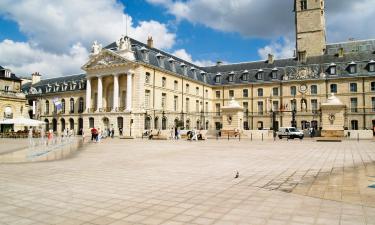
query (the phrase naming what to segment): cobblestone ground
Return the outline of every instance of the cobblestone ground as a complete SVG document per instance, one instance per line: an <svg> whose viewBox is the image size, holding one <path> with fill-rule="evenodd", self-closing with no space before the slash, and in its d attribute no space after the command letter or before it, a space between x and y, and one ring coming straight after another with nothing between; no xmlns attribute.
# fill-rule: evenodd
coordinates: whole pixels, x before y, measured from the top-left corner
<svg viewBox="0 0 375 225"><path fill-rule="evenodd" d="M349 225L364 224L375 224L375 189L368 187L375 184L375 141L331 143L319 143L309 140L253 142L246 140L242 141L212 140L204 142L170 141L122 140L114 139L98 144L90 144L73 158L61 161L29 164L0 164L0 224L111 224L115 225L138 224L150 225L155 224L266 224L272 225L291 224ZM239 179L234 179L235 171L239 171Z"/></svg>

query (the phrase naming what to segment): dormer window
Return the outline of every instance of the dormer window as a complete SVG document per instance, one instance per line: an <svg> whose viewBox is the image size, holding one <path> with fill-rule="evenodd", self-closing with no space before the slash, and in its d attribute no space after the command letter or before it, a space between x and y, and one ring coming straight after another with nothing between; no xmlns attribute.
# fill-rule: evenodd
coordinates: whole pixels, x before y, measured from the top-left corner
<svg viewBox="0 0 375 225"><path fill-rule="evenodd" d="M206 82L206 72L202 71L200 73L204 82Z"/></svg>
<svg viewBox="0 0 375 225"><path fill-rule="evenodd" d="M242 76L242 80L244 81L248 81L249 80L249 76L248 78L249 74L248 70L244 70L246 71L243 71Z"/></svg>
<svg viewBox="0 0 375 225"><path fill-rule="evenodd" d="M184 75L188 74L186 72L186 64L185 63L181 63L180 66L182 70Z"/></svg>
<svg viewBox="0 0 375 225"><path fill-rule="evenodd" d="M273 70L272 68L271 76L273 80L274 78L274 80L278 78L278 70L279 69L275 68Z"/></svg>
<svg viewBox="0 0 375 225"><path fill-rule="evenodd" d="M161 53L157 53L156 56L157 59L160 66L160 67L164 68L164 64L163 55Z"/></svg>
<svg viewBox="0 0 375 225"><path fill-rule="evenodd" d="M337 73L336 67L337 69L337 67L335 63L331 63L329 67L329 74L332 75L336 75Z"/></svg>
<svg viewBox="0 0 375 225"><path fill-rule="evenodd" d="M373 60L372 59L369 63L368 68L369 72L375 72L375 61Z"/></svg>
<svg viewBox="0 0 375 225"><path fill-rule="evenodd" d="M233 82L234 80L234 72L232 72L234 71L230 72L228 78L228 82Z"/></svg>
<svg viewBox="0 0 375 225"><path fill-rule="evenodd" d="M352 74L353 74L357 73L357 64L355 62L351 62L349 65L349 73Z"/></svg>
<svg viewBox="0 0 375 225"><path fill-rule="evenodd" d="M149 60L149 56L148 52L149 50L145 47L144 46L139 50L141 50L144 61L148 62Z"/></svg>
<svg viewBox="0 0 375 225"><path fill-rule="evenodd" d="M5 70L5 77L7 78L11 78L11 71L9 70Z"/></svg>
<svg viewBox="0 0 375 225"><path fill-rule="evenodd" d="M173 58L169 58L168 60L171 66L171 70L174 72L176 72L175 66L175 62L174 64L175 60Z"/></svg>
<svg viewBox="0 0 375 225"><path fill-rule="evenodd" d="M196 78L196 72L195 74L196 69L193 67L191 67L190 70L192 73L195 80Z"/></svg>
<svg viewBox="0 0 375 225"><path fill-rule="evenodd" d="M221 73L217 73L219 74L216 74L215 79L215 83L220 83L221 81Z"/></svg>
<svg viewBox="0 0 375 225"><path fill-rule="evenodd" d="M258 70L258 71L256 75L257 80L263 80L264 75L263 77L264 73L262 69Z"/></svg>

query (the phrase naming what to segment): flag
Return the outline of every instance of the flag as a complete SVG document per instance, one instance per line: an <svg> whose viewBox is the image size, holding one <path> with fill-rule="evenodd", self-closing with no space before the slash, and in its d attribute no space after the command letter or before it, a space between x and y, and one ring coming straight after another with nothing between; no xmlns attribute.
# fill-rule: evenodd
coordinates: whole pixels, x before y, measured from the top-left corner
<svg viewBox="0 0 375 225"><path fill-rule="evenodd" d="M61 110L62 108L62 104L60 100L56 97L56 98L53 99L53 102L55 106L57 111Z"/></svg>

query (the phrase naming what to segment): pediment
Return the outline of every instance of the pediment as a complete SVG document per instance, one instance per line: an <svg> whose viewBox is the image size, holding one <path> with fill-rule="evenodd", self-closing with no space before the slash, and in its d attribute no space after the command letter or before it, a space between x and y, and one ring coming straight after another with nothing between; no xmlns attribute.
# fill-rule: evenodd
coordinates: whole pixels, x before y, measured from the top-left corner
<svg viewBox="0 0 375 225"><path fill-rule="evenodd" d="M91 56L90 60L81 68L84 70L99 69L112 67L116 66L120 66L129 63L130 61L123 57L109 50L105 49L106 50L103 50L98 54L94 56Z"/></svg>

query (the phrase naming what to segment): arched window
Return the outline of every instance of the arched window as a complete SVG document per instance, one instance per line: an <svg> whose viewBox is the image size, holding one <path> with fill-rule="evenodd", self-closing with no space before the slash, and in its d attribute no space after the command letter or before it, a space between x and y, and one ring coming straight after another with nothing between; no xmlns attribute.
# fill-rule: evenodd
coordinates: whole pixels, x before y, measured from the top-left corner
<svg viewBox="0 0 375 225"><path fill-rule="evenodd" d="M167 128L167 119L168 118L164 117L162 119L162 130L166 130Z"/></svg>
<svg viewBox="0 0 375 225"><path fill-rule="evenodd" d="M311 85L311 95L315 95L319 92L318 91L317 89L318 89L317 86L318 85Z"/></svg>
<svg viewBox="0 0 375 225"><path fill-rule="evenodd" d="M57 119L53 119L52 122L53 128L53 132L56 132L57 130Z"/></svg>
<svg viewBox="0 0 375 225"><path fill-rule="evenodd" d="M118 117L117 120L117 125L118 129L122 129L123 127L123 117Z"/></svg>
<svg viewBox="0 0 375 225"><path fill-rule="evenodd" d="M44 123L45 121L46 131L49 131L49 121L50 120L46 119L45 118Z"/></svg>
<svg viewBox="0 0 375 225"><path fill-rule="evenodd" d="M49 102L50 101L46 100L45 105L45 114L48 115L49 115Z"/></svg>
<svg viewBox="0 0 375 225"><path fill-rule="evenodd" d="M70 126L70 130L74 130L74 119L72 118L70 118L69 121Z"/></svg>
<svg viewBox="0 0 375 225"><path fill-rule="evenodd" d="M62 114L65 114L65 107L66 103L65 105L65 99L62 99L61 102L62 107L61 110Z"/></svg>
<svg viewBox="0 0 375 225"><path fill-rule="evenodd" d="M84 111L84 102L83 97L80 97L79 100L79 113L83 113Z"/></svg>
<svg viewBox="0 0 375 225"><path fill-rule="evenodd" d="M145 122L144 129L146 130L150 130L151 128L151 117L147 116L145 118Z"/></svg>
<svg viewBox="0 0 375 225"><path fill-rule="evenodd" d="M290 88L291 96L294 96L298 93L297 92L296 86L291 86Z"/></svg>
<svg viewBox="0 0 375 225"><path fill-rule="evenodd" d="M94 118L90 117L89 120L89 128L94 128L95 124L94 123Z"/></svg>
<svg viewBox="0 0 375 225"><path fill-rule="evenodd" d="M63 118L62 117L60 121L61 125L61 131L64 131L65 129L65 119Z"/></svg>
<svg viewBox="0 0 375 225"><path fill-rule="evenodd" d="M159 129L159 119L157 116L154 120L154 129Z"/></svg>
<svg viewBox="0 0 375 225"><path fill-rule="evenodd" d="M74 100L72 97L70 100L70 113L74 113Z"/></svg>

